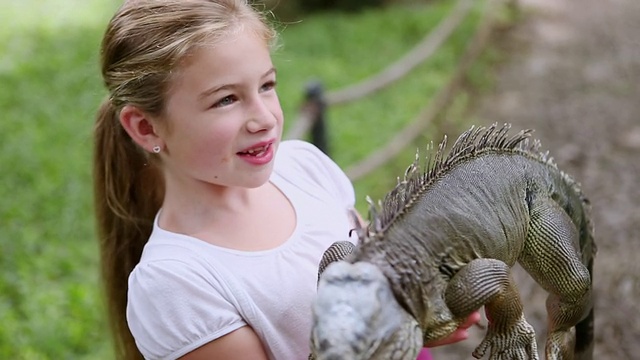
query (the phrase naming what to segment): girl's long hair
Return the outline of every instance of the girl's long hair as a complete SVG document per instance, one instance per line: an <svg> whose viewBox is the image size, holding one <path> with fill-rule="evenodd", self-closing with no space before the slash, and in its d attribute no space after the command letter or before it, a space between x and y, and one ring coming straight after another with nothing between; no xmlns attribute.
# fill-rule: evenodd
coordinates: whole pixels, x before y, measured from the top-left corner
<svg viewBox="0 0 640 360"><path fill-rule="evenodd" d="M162 203L164 190L160 159L148 154L133 142L119 122L119 113L124 105L133 105L156 121L162 121L166 97L173 78L179 75L184 58L200 46L208 46L240 27L249 26L270 45L275 39L275 33L265 20L264 16L243 0L127 0L111 20L103 38L101 49L101 70L104 83L109 93L98 110L94 132L94 162L93 169L95 209L101 261L101 270L105 289L110 326L114 340L116 359L142 359L126 321L128 276L139 261L144 247L151 233L154 218Z"/></svg>

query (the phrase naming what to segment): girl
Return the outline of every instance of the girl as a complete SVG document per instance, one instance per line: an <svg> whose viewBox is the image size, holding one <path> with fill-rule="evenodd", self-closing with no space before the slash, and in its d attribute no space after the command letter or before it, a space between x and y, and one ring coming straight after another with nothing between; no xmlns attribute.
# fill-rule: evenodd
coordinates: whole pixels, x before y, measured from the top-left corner
<svg viewBox="0 0 640 360"><path fill-rule="evenodd" d="M104 36L101 52L102 75L109 95L98 112L95 134L95 195L103 274L118 358L127 359L291 359L306 359L309 353L311 305L315 292L319 259L330 243L348 238L350 228L348 213L354 206L354 189L339 167L312 145L299 141L281 142L283 115L276 92L276 72L269 51L277 36L262 16L243 0L138 0L126 2L111 20ZM463 328L445 342L453 342L466 337Z"/></svg>

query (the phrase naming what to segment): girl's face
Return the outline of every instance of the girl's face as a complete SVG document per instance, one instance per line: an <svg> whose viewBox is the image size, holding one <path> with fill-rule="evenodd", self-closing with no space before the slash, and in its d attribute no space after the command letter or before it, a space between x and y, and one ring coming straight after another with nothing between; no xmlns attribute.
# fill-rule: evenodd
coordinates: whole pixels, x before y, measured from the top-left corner
<svg viewBox="0 0 640 360"><path fill-rule="evenodd" d="M223 186L258 187L267 181L272 171L275 153L281 137L283 122L283 113L275 90L276 75L267 44L250 30L244 30L230 35L221 42L209 47L204 46L193 53L180 69L169 92L166 111L166 126L160 129L160 135L164 143L163 162L168 180L184 181L189 182L193 180Z"/></svg>

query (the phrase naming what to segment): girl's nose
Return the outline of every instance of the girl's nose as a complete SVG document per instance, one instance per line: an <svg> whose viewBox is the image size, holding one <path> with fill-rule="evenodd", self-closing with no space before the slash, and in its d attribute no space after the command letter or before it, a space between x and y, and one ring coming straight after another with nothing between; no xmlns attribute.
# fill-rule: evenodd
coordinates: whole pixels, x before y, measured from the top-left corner
<svg viewBox="0 0 640 360"><path fill-rule="evenodd" d="M258 97L254 102L253 100L252 108L249 114L247 125L248 131L253 133L272 129L277 123L277 116L273 109L275 107L280 107L276 100L268 98Z"/></svg>

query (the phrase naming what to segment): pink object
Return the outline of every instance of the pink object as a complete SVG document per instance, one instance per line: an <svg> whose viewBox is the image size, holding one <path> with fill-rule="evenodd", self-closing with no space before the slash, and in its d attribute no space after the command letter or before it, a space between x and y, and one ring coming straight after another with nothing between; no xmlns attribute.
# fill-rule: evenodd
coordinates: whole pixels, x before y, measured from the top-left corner
<svg viewBox="0 0 640 360"><path fill-rule="evenodd" d="M433 359L428 349L427 348L423 348L419 354L416 360L433 360Z"/></svg>

